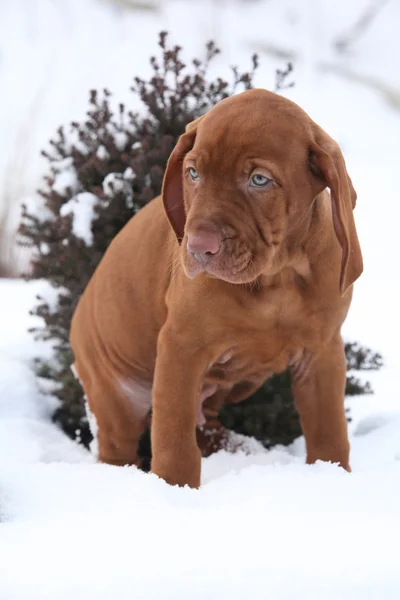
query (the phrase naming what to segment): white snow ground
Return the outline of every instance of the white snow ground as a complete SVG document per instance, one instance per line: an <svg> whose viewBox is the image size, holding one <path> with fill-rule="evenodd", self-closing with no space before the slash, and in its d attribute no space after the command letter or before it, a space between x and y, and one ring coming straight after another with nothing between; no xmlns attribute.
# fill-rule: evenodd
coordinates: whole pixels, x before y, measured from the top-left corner
<svg viewBox="0 0 400 600"><path fill-rule="evenodd" d="M365 259L365 272L356 287L352 309L344 328L345 336L383 352L386 366L378 373L369 375L377 394L351 401L356 421L351 425L352 475L330 464L304 465L304 440L298 440L293 447L266 452L254 445L251 455L221 453L203 462L203 487L198 491L171 488L155 477L130 468L119 469L95 464L90 455L63 435L50 422L52 403L40 393L30 367L34 355L51 352L48 346L36 344L26 330L34 321L27 313L43 283L0 282L0 600L204 599L389 600L400 598L400 404L397 361L398 353L400 292L397 243L400 214L398 187L400 125L400 39L398 32L400 5L396 0L388 0L374 24L343 57L332 52L332 40L354 23L367 0L264 0L248 2L173 0L160 3L161 11L125 14L95 0L16 0L0 3L0 88L8 92L0 95L0 183L2 192L12 194L17 201L32 196L44 167L37 154L57 125L82 116L89 87L107 85L121 98L135 73L146 73L147 57L154 52L156 32L165 27L192 57L207 39L215 36L224 52L214 70L221 72L234 62L246 66L251 52L267 42L294 51L296 87L286 94L304 107L342 146L358 196L356 217ZM261 54L263 66L257 83L270 88L277 58ZM322 63L357 72L359 83L320 69ZM364 81L373 79L380 89L370 89Z"/></svg>
<svg viewBox="0 0 400 600"><path fill-rule="evenodd" d="M202 488L198 491L169 487L155 476L143 473L134 468L119 468L95 464L90 454L72 442L50 423L48 402L44 402L30 370L30 360L38 353L49 353L45 345L34 344L26 328L34 322L26 313L44 284L4 281L0 283L0 552L0 600L93 600L158 599L253 599L397 600L400 593L399 555L396 550L400 528L400 412L382 412L370 415L352 428L352 475L329 463L304 466L304 444L301 438L291 447L265 451L254 442L251 454L222 452L203 461Z"/></svg>

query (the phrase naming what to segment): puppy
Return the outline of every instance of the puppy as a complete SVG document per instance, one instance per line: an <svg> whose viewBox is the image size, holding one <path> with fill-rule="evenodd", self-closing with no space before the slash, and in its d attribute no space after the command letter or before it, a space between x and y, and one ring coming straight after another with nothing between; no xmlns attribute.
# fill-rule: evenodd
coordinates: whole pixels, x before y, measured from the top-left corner
<svg viewBox="0 0 400 600"><path fill-rule="evenodd" d="M187 127L169 158L161 194L132 218L111 243L78 304L71 324L71 340L77 372L98 425L99 460L112 464L138 464L138 443L151 413L152 471L169 483L199 487L201 458L195 428L215 425L221 404L243 400L259 387L267 377L290 367L293 391L306 441L308 464L320 459L337 463L349 471L349 448L344 403L346 364L340 329L349 309L354 281L362 274L362 257L353 217L356 195L338 145L296 104L276 94L258 88L224 100Z"/></svg>

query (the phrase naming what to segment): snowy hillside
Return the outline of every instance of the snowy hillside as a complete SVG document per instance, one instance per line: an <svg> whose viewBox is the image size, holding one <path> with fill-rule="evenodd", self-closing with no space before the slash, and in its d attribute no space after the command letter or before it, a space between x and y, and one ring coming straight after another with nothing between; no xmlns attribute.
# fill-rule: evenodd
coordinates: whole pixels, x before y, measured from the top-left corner
<svg viewBox="0 0 400 600"><path fill-rule="evenodd" d="M212 599L337 600L397 600L400 596L400 564L396 547L400 532L400 396L398 378L400 288L397 245L400 214L398 187L400 124L400 2L386 0L373 22L344 52L335 51L335 43L352 30L364 8L376 4L367 0L218 0L153 0L153 10L124 10L124 1L90 0L2 0L0 6L0 204L11 198L15 209L24 199L32 198L45 168L38 154L58 125L83 116L90 88L108 86L119 100L133 100L128 90L134 74L146 75L148 57L156 51L157 31L167 29L190 57L201 54L204 42L214 37L223 51L214 68L222 76L233 63L248 67L251 52L259 51L262 65L257 82L261 87L274 87L274 69L285 65L285 56L293 60L295 87L284 93L299 104L341 144L358 196L356 217L366 268L356 287L353 305L343 330L347 339L356 340L384 354L385 369L368 375L377 394L352 401L352 475L331 464L304 465L304 443L301 438L291 448L268 451L250 443L250 455L221 453L203 461L203 485L200 491L170 488L162 481L133 469L96 465L89 453L65 437L50 421L52 402L40 392L31 369L34 356L51 353L51 348L34 342L26 329L34 323L28 312L44 282L0 281L0 600Z"/></svg>

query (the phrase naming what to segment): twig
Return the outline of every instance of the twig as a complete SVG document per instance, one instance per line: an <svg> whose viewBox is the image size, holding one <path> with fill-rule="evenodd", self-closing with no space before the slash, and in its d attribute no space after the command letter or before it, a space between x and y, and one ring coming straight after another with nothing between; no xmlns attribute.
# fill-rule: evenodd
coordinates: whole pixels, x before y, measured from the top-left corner
<svg viewBox="0 0 400 600"><path fill-rule="evenodd" d="M293 66L291 62L288 61L286 69L282 70L278 69L276 71L275 90L273 91L278 92L284 89L292 88L294 86L294 82L285 83L287 79L293 70Z"/></svg>
<svg viewBox="0 0 400 600"><path fill-rule="evenodd" d="M333 44L338 52L346 52L351 44L353 44L357 39L361 37L372 23L378 14L388 2L388 0L373 0L370 5L362 14L350 30L336 39Z"/></svg>

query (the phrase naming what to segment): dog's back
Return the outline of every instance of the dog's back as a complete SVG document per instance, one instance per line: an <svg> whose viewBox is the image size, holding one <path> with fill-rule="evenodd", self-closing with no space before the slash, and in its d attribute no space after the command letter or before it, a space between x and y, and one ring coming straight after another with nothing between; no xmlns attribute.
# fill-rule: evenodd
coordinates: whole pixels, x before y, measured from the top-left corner
<svg viewBox="0 0 400 600"><path fill-rule="evenodd" d="M80 299L72 320L70 338L75 357L75 366L84 384L88 372L95 370L116 370L109 376L135 374L144 379L151 381L155 364L157 336L166 314L165 295L171 273L172 253L176 244L176 240L165 215L159 196L143 208L128 222L111 243Z"/></svg>

